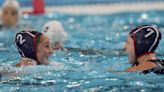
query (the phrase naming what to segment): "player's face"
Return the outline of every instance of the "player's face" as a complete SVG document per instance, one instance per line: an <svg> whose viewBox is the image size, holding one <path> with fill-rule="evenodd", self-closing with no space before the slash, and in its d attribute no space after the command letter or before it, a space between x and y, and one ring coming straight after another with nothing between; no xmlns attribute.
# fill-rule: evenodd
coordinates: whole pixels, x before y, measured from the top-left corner
<svg viewBox="0 0 164 92"><path fill-rule="evenodd" d="M132 38L131 38L129 35L125 44L124 43L124 48L126 51L128 55L129 63L133 64L137 61L134 60L136 59L135 54L134 42Z"/></svg>

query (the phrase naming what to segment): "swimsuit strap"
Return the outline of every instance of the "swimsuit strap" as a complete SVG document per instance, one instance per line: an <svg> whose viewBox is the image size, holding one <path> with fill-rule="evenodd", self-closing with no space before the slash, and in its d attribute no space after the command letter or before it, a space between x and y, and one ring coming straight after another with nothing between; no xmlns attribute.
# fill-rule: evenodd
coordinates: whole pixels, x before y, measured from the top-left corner
<svg viewBox="0 0 164 92"><path fill-rule="evenodd" d="M148 62L150 62L155 63L157 67L162 68L164 68L164 60L160 60L159 59L155 60L148 60Z"/></svg>
<svg viewBox="0 0 164 92"><path fill-rule="evenodd" d="M146 62L151 62L157 65L157 67L152 69L143 71L142 73L145 74L152 72L154 72L156 74L164 74L164 60L149 60Z"/></svg>

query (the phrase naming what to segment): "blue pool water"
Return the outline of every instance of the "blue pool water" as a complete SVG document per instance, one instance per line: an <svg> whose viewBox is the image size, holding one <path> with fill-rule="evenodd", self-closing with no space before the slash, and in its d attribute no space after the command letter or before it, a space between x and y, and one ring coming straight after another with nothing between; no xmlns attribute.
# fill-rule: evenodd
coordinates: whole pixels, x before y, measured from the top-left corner
<svg viewBox="0 0 164 92"><path fill-rule="evenodd" d="M19 71L17 72L24 70L29 75L20 77L16 80L6 81L12 78L1 77L7 82L0 83L0 92L37 92L35 91L43 92L82 92L80 91L89 92L98 92L102 91L115 92L164 92L164 76L156 75L152 73L145 75L141 75L138 72L134 73L117 72L113 70L121 71L130 66L127 62L127 57L122 48L128 34L129 30L133 28L137 25L143 24L147 24L160 25L161 32L164 36L164 11L148 11L146 12L126 12L114 14L96 15L81 15L54 13L50 13L43 15L36 16L32 15L28 16L28 15L22 17L22 22L31 26L35 28L39 31L41 31L41 28L47 21L55 19L61 21L66 31L69 35L68 39L64 45L64 47L69 48L77 48L68 52L58 51L55 52L50 59L50 61L56 61L62 64L54 67L50 66L43 66L31 67L19 69L14 68L10 69L8 64L14 65L18 62L20 57L16 49L13 44L13 38L15 34L9 30L15 30L19 31L21 29L8 29L4 36L4 31L0 32L1 37L0 42L1 51L0 54L0 61L3 66L6 65L8 70ZM163 38L157 51L159 58L163 58L164 54L163 44L164 46L164 41ZM79 47L82 51L80 53ZM109 68L110 72L107 72Z"/></svg>

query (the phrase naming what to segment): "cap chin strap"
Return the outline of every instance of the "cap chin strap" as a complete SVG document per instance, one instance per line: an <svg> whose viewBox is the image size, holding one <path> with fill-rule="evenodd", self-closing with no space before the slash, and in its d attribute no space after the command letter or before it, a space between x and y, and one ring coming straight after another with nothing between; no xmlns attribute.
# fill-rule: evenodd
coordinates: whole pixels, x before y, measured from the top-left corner
<svg viewBox="0 0 164 92"><path fill-rule="evenodd" d="M37 46L37 36L40 34L35 34L34 39L34 45L35 53L35 57L37 64L38 65L42 64L41 63L40 64L37 58L37 50L36 52Z"/></svg>

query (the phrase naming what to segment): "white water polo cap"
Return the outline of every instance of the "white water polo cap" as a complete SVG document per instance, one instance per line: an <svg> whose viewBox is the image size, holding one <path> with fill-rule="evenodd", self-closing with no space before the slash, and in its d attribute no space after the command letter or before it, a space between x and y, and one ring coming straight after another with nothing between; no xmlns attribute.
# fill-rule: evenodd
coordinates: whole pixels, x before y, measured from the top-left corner
<svg viewBox="0 0 164 92"><path fill-rule="evenodd" d="M43 30L43 32L42 33L49 37L51 43L58 43L56 42L63 43L65 40L66 42L67 36L67 34L64 29L62 25L59 21L54 20L49 22L48 22L44 25Z"/></svg>
<svg viewBox="0 0 164 92"><path fill-rule="evenodd" d="M2 5L2 9L6 7L10 7L10 6L15 8L15 9L19 11L20 7L20 5L18 1L16 0L5 0L4 4Z"/></svg>

